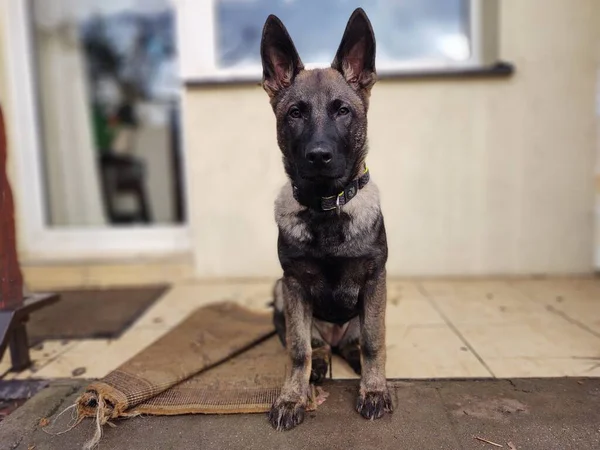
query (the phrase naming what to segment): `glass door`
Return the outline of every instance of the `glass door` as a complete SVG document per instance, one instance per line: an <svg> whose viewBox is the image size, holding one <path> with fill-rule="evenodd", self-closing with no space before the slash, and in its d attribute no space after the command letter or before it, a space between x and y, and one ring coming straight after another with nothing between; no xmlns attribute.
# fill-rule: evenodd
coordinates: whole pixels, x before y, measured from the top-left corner
<svg viewBox="0 0 600 450"><path fill-rule="evenodd" d="M24 199L25 243L31 252L43 258L60 259L73 256L89 256L180 251L188 247L185 184L181 130L181 92L176 25L176 8L172 0L16 0L8 2L6 19L11 75L11 91L23 93L20 101L12 101L16 116L27 119L15 124L20 156L16 156L19 175L18 187Z"/></svg>

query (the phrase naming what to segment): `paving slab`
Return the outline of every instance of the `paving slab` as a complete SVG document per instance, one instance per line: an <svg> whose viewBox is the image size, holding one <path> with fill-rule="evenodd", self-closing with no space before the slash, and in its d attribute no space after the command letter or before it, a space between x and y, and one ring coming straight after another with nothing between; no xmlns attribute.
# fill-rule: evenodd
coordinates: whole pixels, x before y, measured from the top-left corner
<svg viewBox="0 0 600 450"><path fill-rule="evenodd" d="M576 450L600 449L600 379L558 379L477 381L458 383L438 383L437 388L462 449L494 449L492 445L484 445L472 437L481 437L510 449L509 442L516 449Z"/></svg>
<svg viewBox="0 0 600 450"><path fill-rule="evenodd" d="M289 432L277 432L271 429L264 414L244 415L199 415L164 417L140 417L118 421L115 428L106 427L99 449L149 450L222 449L266 450L271 449L375 449L379 450L396 449L504 449L537 450L600 449L600 379L563 378L547 379L391 381L397 412L372 423L361 418L353 409L358 380L329 381L323 386L330 395L317 411L309 414L301 426ZM40 418L54 415L73 403L85 385L83 381L53 383L0 423L0 449L34 450L64 450L79 449L93 435L93 423L88 419L70 432L57 436L49 436L38 427Z"/></svg>

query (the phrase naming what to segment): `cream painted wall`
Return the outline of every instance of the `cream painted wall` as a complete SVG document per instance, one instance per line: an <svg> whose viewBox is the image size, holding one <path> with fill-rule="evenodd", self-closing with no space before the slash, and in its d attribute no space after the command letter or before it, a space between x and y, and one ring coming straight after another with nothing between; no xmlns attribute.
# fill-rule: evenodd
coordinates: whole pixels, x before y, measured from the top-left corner
<svg viewBox="0 0 600 450"><path fill-rule="evenodd" d="M374 88L370 118L370 167L382 193L390 250L389 275L568 273L593 270L594 162L596 131L594 107L600 4L597 0L524 0L502 2L501 48L503 58L516 64L517 73L512 79L445 81L382 81ZM255 86L189 88L185 97L185 134L197 276L275 276L279 274L272 203L284 179L279 151L274 137L274 120L265 93Z"/></svg>
<svg viewBox="0 0 600 450"><path fill-rule="evenodd" d="M0 45L0 100L3 104L6 101L7 85L5 65L5 50L3 45ZM4 24L0 20L0 37L4 37ZM2 12L0 9L0 13Z"/></svg>
<svg viewBox="0 0 600 450"><path fill-rule="evenodd" d="M596 174L595 178L596 194L596 202L595 209L596 213L595 218L595 267L597 271L600 271L600 38L597 45L598 59L596 92L596 128L597 132L596 151ZM600 17L598 26L600 27Z"/></svg>

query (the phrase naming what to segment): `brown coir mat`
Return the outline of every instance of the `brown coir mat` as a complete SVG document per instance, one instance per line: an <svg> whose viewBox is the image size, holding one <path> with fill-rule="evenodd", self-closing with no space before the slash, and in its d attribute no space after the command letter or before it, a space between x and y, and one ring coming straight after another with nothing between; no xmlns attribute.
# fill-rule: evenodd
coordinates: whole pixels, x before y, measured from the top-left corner
<svg viewBox="0 0 600 450"><path fill-rule="evenodd" d="M253 312L234 303L226 302L200 308L177 327L102 379L89 385L77 402L77 423L87 416L96 420L96 434L86 446L90 448L97 444L101 436L102 426L114 419L144 414L153 415L258 413L267 411L277 397L288 369L288 364L285 352L274 332L270 314ZM308 410L316 409L315 394L311 392Z"/></svg>
<svg viewBox="0 0 600 450"><path fill-rule="evenodd" d="M135 320L139 317L159 298L167 291L167 285L155 286L107 289L65 290L56 292L60 295L59 301L52 305L34 312L30 317L27 327L30 345L34 346L45 340L63 340L92 339L96 338L111 339L117 338L132 325Z"/></svg>

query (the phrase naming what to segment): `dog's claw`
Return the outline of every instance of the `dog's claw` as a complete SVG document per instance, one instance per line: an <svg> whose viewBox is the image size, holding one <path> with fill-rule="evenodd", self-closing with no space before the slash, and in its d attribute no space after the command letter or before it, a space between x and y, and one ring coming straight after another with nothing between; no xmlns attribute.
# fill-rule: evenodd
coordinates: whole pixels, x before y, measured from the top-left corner
<svg viewBox="0 0 600 450"><path fill-rule="evenodd" d="M392 413L393 411L393 403L388 390L382 392L372 391L359 395L356 405L356 409L365 419L372 420L381 418L385 412Z"/></svg>
<svg viewBox="0 0 600 450"><path fill-rule="evenodd" d="M301 402L282 401L284 402L277 401L272 407L269 413L269 421L273 427L275 429L279 431L286 431L295 427L303 422L305 413L305 407Z"/></svg>

